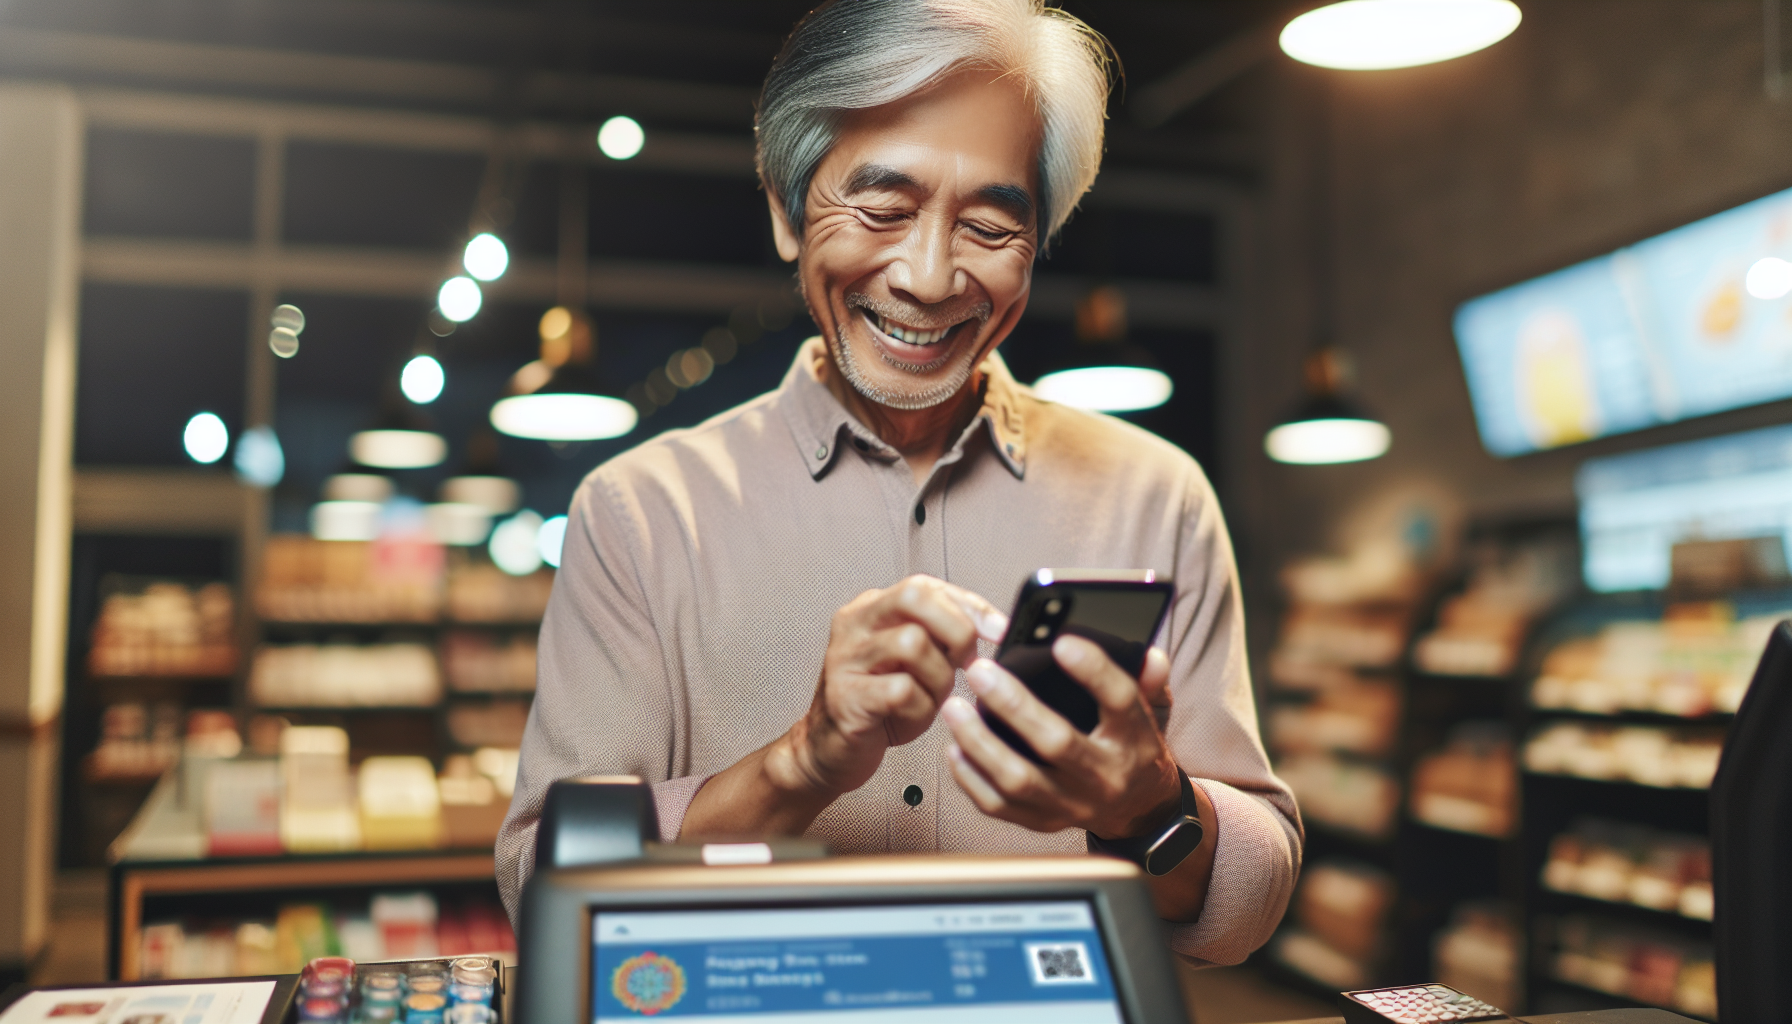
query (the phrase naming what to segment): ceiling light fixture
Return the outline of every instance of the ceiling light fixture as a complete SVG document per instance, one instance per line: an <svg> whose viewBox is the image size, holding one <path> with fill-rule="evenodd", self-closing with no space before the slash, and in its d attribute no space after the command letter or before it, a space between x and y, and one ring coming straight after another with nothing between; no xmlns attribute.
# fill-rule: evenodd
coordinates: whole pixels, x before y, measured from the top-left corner
<svg viewBox="0 0 1792 1024"><path fill-rule="evenodd" d="M191 417L185 426L182 437L184 450L189 457L201 464L213 464L223 457L229 445L229 431L220 417L210 412L200 412Z"/></svg>
<svg viewBox="0 0 1792 1024"><path fill-rule="evenodd" d="M1306 361L1307 396L1289 417L1268 432L1264 441L1267 454L1278 462L1305 465L1347 463L1374 459L1384 454L1391 445L1391 431L1341 394L1349 374L1347 359L1336 348L1317 351Z"/></svg>
<svg viewBox="0 0 1792 1024"><path fill-rule="evenodd" d="M234 459L234 466L239 477L254 487L270 488L278 484L283 477L285 465L283 449L273 429L264 425L249 429L239 439Z"/></svg>
<svg viewBox="0 0 1792 1024"><path fill-rule="evenodd" d="M426 468L440 464L447 456L447 444L441 436L432 432L412 429L372 429L356 433L350 440L350 453L355 462L367 466L384 469L407 469Z"/></svg>
<svg viewBox="0 0 1792 1024"><path fill-rule="evenodd" d="M401 372L400 387L406 398L415 404L424 405L434 401L442 394L445 384L445 372L440 362L433 356L426 354L418 354L408 361Z"/></svg>
<svg viewBox="0 0 1792 1024"><path fill-rule="evenodd" d="M491 558L500 570L512 576L525 576L538 570L542 563L538 541L543 522L540 516L531 510L525 509L501 523L492 531L488 549Z"/></svg>
<svg viewBox="0 0 1792 1024"><path fill-rule="evenodd" d="M506 272L509 261L509 255L505 242L489 232L480 232L468 242L463 255L463 266L471 276L481 281L495 281Z"/></svg>
<svg viewBox="0 0 1792 1024"><path fill-rule="evenodd" d="M1290 21L1279 35L1280 48L1292 58L1309 64L1341 70L1377 70L1409 67L1445 61L1487 48L1514 32L1523 17L1520 9L1510 0L1345 0L1306 12Z"/></svg>
<svg viewBox="0 0 1792 1024"><path fill-rule="evenodd" d="M628 116L616 116L604 121L597 134L597 143L600 150L609 158L620 161L629 159L637 155L644 146L645 137L643 128L638 122Z"/></svg>
<svg viewBox="0 0 1792 1024"><path fill-rule="evenodd" d="M445 318L456 323L465 322L477 314L482 306L482 294L476 282L466 276L455 276L444 282L438 291L437 307Z"/></svg>
<svg viewBox="0 0 1792 1024"><path fill-rule="evenodd" d="M1076 352L1072 365L1040 376L1033 388L1041 398L1071 407L1111 413L1135 412L1162 406L1173 394L1174 384L1143 348L1126 342L1127 326L1125 296L1120 290L1110 285L1093 288L1076 305Z"/></svg>
<svg viewBox="0 0 1792 1024"><path fill-rule="evenodd" d="M591 365L595 347L591 323L585 315L562 306L549 310L540 322L541 358L523 366L512 378L512 395L494 404L489 420L498 431L516 437L552 441L583 441L612 438L627 434L639 422L636 408L624 399L605 394Z"/></svg>

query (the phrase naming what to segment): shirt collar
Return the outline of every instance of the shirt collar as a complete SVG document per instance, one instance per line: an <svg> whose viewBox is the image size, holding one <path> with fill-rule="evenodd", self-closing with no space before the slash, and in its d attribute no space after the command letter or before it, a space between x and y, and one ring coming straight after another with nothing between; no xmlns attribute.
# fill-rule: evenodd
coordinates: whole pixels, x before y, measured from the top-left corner
<svg viewBox="0 0 1792 1024"><path fill-rule="evenodd" d="M894 461L900 455L851 415L813 372L816 361L829 358L822 339L815 335L802 344L780 388L780 404L800 457L814 479L820 479L832 466L841 446L850 444L883 461ZM995 454L1016 478L1024 479L1026 453L1025 423L1019 400L1026 390L1015 381L999 354L992 352L981 366L985 380L983 404L976 418L946 455L961 457L966 444L981 429L987 429Z"/></svg>

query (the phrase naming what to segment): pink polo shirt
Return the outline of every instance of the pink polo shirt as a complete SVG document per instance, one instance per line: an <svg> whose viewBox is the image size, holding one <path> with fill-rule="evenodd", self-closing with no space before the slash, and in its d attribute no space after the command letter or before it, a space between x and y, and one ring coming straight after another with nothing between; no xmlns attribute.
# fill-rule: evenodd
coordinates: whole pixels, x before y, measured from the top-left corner
<svg viewBox="0 0 1792 1024"><path fill-rule="evenodd" d="M653 782L663 840L676 839L689 803L704 781L779 736L805 713L815 692L833 613L860 593L924 572L979 593L1005 611L1023 579L1040 567L1148 568L1177 581L1178 593L1159 644L1171 657L1174 708L1166 734L1178 761L1216 806L1218 837L1211 885L1200 921L1174 927L1171 945L1179 953L1212 963L1237 963L1266 941L1283 914L1298 871L1302 834L1294 799L1270 768L1257 729L1232 550L1216 498L1200 467L1184 451L1125 422L1044 401L1014 381L998 355L985 362L984 408L919 487L899 455L853 418L814 375L826 352L811 338L778 389L690 429L664 433L594 469L574 495L560 569L540 636L537 694L525 734L515 796L497 845L498 885L513 909L533 864L533 842L545 789L554 779L593 774L636 774ZM871 782L831 804L807 831L839 852L964 851L1017 854L1083 852L1082 830L1041 834L983 815L953 781L945 754L950 732L938 720L919 740L889 750ZM917 807L902 797L911 784L923 790ZM956 692L975 702L960 673Z"/></svg>

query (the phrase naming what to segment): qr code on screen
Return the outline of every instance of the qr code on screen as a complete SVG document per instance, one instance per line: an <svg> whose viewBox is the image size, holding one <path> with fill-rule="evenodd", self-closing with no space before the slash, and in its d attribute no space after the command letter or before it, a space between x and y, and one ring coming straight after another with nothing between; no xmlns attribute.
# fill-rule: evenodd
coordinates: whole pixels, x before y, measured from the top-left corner
<svg viewBox="0 0 1792 1024"><path fill-rule="evenodd" d="M1080 984L1093 984L1096 980L1090 967L1086 944L1081 942L1060 942L1056 943L1029 943L1025 947L1033 982L1037 985Z"/></svg>

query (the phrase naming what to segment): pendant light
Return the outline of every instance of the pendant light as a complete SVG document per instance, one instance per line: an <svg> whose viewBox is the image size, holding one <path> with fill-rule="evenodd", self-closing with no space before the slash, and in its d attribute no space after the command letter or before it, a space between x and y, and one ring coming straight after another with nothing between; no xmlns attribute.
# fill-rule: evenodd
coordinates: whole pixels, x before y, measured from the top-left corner
<svg viewBox="0 0 1792 1024"><path fill-rule="evenodd" d="M1306 362L1307 396L1283 422L1269 431L1265 438L1265 451L1278 462L1307 465L1345 463L1373 459L1387 452L1392 436L1387 427L1367 414L1343 392L1350 375L1348 358L1338 349L1328 347L1310 355Z"/></svg>
<svg viewBox="0 0 1792 1024"><path fill-rule="evenodd" d="M570 162L562 166L558 268L560 304L546 312L539 322L540 358L522 366L512 378L508 395L492 406L489 419L495 429L511 436L555 442L584 441L613 438L627 434L639 421L635 405L604 390L595 368L595 333L584 307L587 276L587 183L583 166Z"/></svg>
<svg viewBox="0 0 1792 1024"><path fill-rule="evenodd" d="M1142 347L1127 342L1126 308L1124 294L1111 285L1095 287L1078 302L1076 313L1076 353L1069 364L1039 377L1033 388L1042 399L1078 408L1114 413L1141 411L1163 405L1173 393L1173 382Z"/></svg>
<svg viewBox="0 0 1792 1024"><path fill-rule="evenodd" d="M1346 394L1354 378L1352 362L1333 342L1336 315L1331 192L1331 124L1327 93L1321 93L1317 105L1317 158L1314 162L1316 239L1313 247L1315 288L1313 350L1304 363L1305 396L1291 414L1265 434L1265 453L1278 462L1303 465L1348 463L1374 459L1387 452L1392 440L1389 428L1366 412Z"/></svg>
<svg viewBox="0 0 1792 1024"><path fill-rule="evenodd" d="M1374 70L1410 67L1449 60L1489 47L1515 31L1523 15L1512 0L1345 0L1306 12L1290 21L1280 34L1279 45L1290 57L1308 64L1343 70Z"/></svg>

